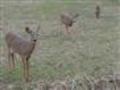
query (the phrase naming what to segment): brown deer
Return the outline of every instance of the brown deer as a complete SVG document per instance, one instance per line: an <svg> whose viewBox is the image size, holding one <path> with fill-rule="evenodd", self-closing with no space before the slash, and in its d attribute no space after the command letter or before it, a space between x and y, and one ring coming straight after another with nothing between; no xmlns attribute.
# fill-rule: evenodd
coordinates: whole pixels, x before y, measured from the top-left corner
<svg viewBox="0 0 120 90"><path fill-rule="evenodd" d="M69 28L70 27L72 27L73 23L77 22L76 21L75 19L80 15L78 14L72 15L72 13L64 13L60 15L61 23L65 25L66 32L69 33L70 33Z"/></svg>
<svg viewBox="0 0 120 90"><path fill-rule="evenodd" d="M101 18L100 17L100 6L98 5L97 4L95 14L97 19Z"/></svg>
<svg viewBox="0 0 120 90"><path fill-rule="evenodd" d="M8 58L9 66L13 68L15 67L14 54L18 54L21 58L23 63L24 75L25 81L29 81L29 60L33 51L35 48L37 40L38 32L40 28L40 27L39 25L36 31L37 32L33 32L33 31L28 28L30 27L26 27L25 30L30 36L31 38L30 40L26 40L26 39L21 37L21 36L18 35L13 32L8 32L5 37L5 39L8 49Z"/></svg>

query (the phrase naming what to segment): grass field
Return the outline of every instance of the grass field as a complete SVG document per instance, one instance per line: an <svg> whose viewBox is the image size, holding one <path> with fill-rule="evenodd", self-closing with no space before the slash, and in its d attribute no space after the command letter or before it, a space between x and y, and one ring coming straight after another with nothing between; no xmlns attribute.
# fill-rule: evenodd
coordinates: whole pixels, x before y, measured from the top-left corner
<svg viewBox="0 0 120 90"><path fill-rule="evenodd" d="M13 31L25 35L24 30L25 26L29 26L33 29L35 29L39 23L41 26L39 40L30 60L32 80L35 81L39 79L46 80L52 80L64 78L68 76L72 78L80 78L86 75L95 77L95 78L115 72L119 72L120 66L120 48L119 50L120 44L120 28L119 24L120 18L120 0L60 0L22 0L0 0L0 26L4 27L4 32ZM0 35L1 35L0 40L0 80L4 80L11 83L21 82L22 76L22 68L21 61L19 57L17 59L17 64L16 69L12 73L8 73L6 66L7 66L7 52L4 40L4 34L1 30ZM71 29L72 34L68 36L64 32L64 27L60 24L59 15L64 11L69 11L81 14L77 20L77 24L76 22ZM95 7L98 3L101 7L101 19L97 20L94 15Z"/></svg>

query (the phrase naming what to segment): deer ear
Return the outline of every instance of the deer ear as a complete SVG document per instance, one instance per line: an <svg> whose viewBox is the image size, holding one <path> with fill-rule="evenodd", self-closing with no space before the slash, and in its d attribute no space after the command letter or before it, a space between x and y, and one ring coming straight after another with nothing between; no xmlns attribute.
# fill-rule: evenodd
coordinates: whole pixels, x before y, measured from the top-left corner
<svg viewBox="0 0 120 90"><path fill-rule="evenodd" d="M25 27L25 31L28 33L32 33L32 31L28 28L30 27Z"/></svg>
<svg viewBox="0 0 120 90"><path fill-rule="evenodd" d="M77 12L74 16L74 18L80 17L79 16L79 14Z"/></svg>
<svg viewBox="0 0 120 90"><path fill-rule="evenodd" d="M40 29L40 25L39 25L36 30L36 32L37 34Z"/></svg>

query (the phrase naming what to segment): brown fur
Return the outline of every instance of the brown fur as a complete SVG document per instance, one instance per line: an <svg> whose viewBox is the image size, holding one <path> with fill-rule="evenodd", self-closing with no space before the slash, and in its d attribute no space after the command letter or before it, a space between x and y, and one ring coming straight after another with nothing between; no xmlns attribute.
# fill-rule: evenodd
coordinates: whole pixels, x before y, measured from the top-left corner
<svg viewBox="0 0 120 90"><path fill-rule="evenodd" d="M69 31L69 27L73 27L72 26L75 21L74 19L78 17L80 15L77 14L73 15L70 13L64 13L60 15L61 21L63 25L64 23L67 33L71 33Z"/></svg>
<svg viewBox="0 0 120 90"><path fill-rule="evenodd" d="M15 66L14 55L15 53L19 55L21 57L23 64L24 71L24 75L25 81L29 81L29 58L30 58L33 51L35 47L36 43L36 39L26 40L26 39L21 37L21 36L18 35L13 32L8 32L5 37L5 39L8 49L9 67L10 67L14 68ZM31 37L32 39L32 35L31 33L33 32L28 28L30 27L26 27L25 29L27 33L31 35Z"/></svg>

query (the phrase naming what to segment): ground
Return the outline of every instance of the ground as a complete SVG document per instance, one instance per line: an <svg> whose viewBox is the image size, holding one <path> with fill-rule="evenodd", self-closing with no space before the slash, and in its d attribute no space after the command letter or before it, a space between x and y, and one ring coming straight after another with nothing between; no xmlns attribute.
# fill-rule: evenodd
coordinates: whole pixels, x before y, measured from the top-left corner
<svg viewBox="0 0 120 90"><path fill-rule="evenodd" d="M120 64L120 48L119 50L120 44L120 33L119 29L120 29L119 23L120 17L120 0L60 0L5 0L0 0L0 26L3 30L0 33L0 80L4 80L7 83L20 83L22 80L22 66L21 61L19 56L17 56L16 64L17 62L16 68L13 72L9 73L7 69L8 69L7 64L7 50L4 38L6 32L11 31L18 33L26 37L24 30L25 26L29 26L33 31L40 24L41 28L39 32L40 34L37 44L36 48L30 60L30 69L32 77L32 81L41 80L48 80L63 79L67 77L76 78L80 78L86 75L91 76L96 78L105 75L113 73L119 72ZM76 22L71 29L71 34L67 35L65 31L63 26L60 21L60 17L59 17L62 12L68 12L79 13L79 16ZM101 15L100 19L96 19L94 14L96 5L100 4L101 10Z"/></svg>

